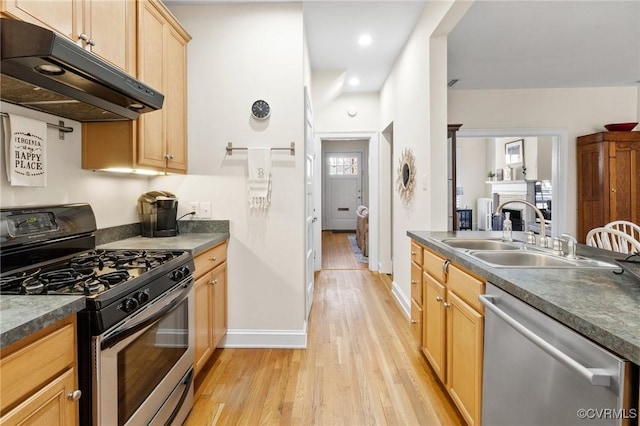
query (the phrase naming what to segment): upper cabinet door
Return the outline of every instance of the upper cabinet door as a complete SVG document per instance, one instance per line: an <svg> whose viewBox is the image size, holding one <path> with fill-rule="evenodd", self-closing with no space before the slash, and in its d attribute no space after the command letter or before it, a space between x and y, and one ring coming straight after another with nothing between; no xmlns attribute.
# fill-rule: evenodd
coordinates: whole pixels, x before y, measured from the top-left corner
<svg viewBox="0 0 640 426"><path fill-rule="evenodd" d="M63 35L77 43L80 44L78 37L81 33L82 7L82 0L59 0L53 1L31 0L12 0L2 2L2 11L6 14L18 19L49 29Z"/></svg>
<svg viewBox="0 0 640 426"><path fill-rule="evenodd" d="M167 169L187 171L187 143L186 139L187 131L187 75L186 40L171 27L166 33L165 75L172 77L165 79L165 111L167 152L169 156Z"/></svg>
<svg viewBox="0 0 640 426"><path fill-rule="evenodd" d="M128 0L85 0L83 9L84 13L83 26L84 32L92 43L85 43L85 47L98 56L132 75L136 74L135 59L135 43L136 15L135 2Z"/></svg>

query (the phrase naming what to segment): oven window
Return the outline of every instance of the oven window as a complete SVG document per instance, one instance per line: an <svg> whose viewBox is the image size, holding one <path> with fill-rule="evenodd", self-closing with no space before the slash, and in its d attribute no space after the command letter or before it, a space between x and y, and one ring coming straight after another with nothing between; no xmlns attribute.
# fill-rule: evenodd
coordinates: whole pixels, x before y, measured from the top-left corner
<svg viewBox="0 0 640 426"><path fill-rule="evenodd" d="M123 425L136 411L187 350L188 346L188 310L187 299L165 317L148 329L126 347L118 352L118 424Z"/></svg>

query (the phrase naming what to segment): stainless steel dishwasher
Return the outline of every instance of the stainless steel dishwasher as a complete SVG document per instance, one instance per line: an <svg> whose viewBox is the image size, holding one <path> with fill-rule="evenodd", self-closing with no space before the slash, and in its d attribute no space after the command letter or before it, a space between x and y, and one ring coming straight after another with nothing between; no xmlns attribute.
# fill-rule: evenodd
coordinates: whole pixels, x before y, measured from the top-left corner
<svg viewBox="0 0 640 426"><path fill-rule="evenodd" d="M482 422L485 426L508 425L638 425L638 367L606 350L541 312L489 283L486 294L479 297L485 306L485 323Z"/></svg>

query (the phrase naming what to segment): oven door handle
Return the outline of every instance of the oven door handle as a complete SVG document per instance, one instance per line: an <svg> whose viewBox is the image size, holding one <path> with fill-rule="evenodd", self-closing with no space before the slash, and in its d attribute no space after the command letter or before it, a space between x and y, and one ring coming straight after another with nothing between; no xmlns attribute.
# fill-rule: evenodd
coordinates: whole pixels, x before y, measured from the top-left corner
<svg viewBox="0 0 640 426"><path fill-rule="evenodd" d="M151 316L145 319L106 337L101 343L101 350L109 349L114 346L119 342L140 330L158 321L168 313L175 309L181 302L187 298L194 282L193 278L189 278L187 283L185 283L182 292L164 307Z"/></svg>

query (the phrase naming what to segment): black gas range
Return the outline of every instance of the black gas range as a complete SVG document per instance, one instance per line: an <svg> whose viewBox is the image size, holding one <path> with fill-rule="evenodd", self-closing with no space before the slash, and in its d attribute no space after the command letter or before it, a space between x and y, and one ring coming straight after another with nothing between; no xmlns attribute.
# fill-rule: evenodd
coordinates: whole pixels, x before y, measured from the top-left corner
<svg viewBox="0 0 640 426"><path fill-rule="evenodd" d="M0 209L0 294L33 297L44 295L84 295L87 306L77 314L78 346L78 380L82 395L80 401L80 421L82 425L182 424L193 402L194 319L193 280L194 262L190 252L169 250L102 250L95 247L96 220L93 211L87 203ZM154 374L140 375L151 363Z"/></svg>
<svg viewBox="0 0 640 426"><path fill-rule="evenodd" d="M95 249L95 217L89 204L72 204L70 205L1 209L0 264L2 269L0 276L0 295L86 295L86 309L93 312L92 324L93 332L97 334L125 318L172 287L192 273L194 267L192 255L186 251L150 250L105 250Z"/></svg>

